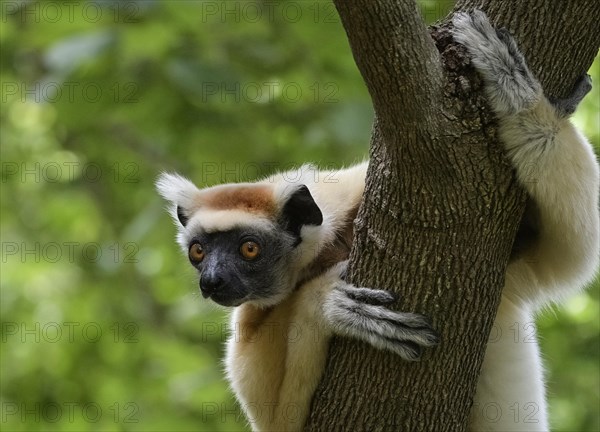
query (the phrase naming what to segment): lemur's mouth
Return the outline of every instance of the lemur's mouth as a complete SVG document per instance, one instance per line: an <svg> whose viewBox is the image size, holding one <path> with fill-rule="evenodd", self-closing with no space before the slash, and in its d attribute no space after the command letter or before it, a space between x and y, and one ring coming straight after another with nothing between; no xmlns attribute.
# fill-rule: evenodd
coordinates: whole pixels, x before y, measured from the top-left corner
<svg viewBox="0 0 600 432"><path fill-rule="evenodd" d="M235 307L239 306L245 302L242 300L221 300L213 299L216 303L222 306L229 307Z"/></svg>
<svg viewBox="0 0 600 432"><path fill-rule="evenodd" d="M240 298L225 292L217 292L210 294L206 294L203 292L202 294L204 298L209 298L216 303L222 306L229 307L235 307L240 305L247 301L247 296Z"/></svg>

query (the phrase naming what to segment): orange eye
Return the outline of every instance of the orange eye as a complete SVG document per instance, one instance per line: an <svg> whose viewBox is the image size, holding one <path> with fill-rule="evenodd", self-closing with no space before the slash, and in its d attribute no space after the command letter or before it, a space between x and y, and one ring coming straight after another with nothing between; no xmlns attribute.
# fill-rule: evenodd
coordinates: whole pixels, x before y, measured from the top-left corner
<svg viewBox="0 0 600 432"><path fill-rule="evenodd" d="M199 243L194 243L190 246L188 255L190 260L194 263L200 263L204 258L205 254L202 247Z"/></svg>
<svg viewBox="0 0 600 432"><path fill-rule="evenodd" d="M256 259L260 252L260 246L255 242L251 241L247 241L243 243L242 244L240 248L240 252L245 259L250 260Z"/></svg>

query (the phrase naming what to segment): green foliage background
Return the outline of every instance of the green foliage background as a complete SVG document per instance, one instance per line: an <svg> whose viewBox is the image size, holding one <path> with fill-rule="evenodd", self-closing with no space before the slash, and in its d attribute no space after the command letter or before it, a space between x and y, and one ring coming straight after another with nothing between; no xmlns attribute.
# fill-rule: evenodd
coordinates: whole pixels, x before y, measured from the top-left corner
<svg viewBox="0 0 600 432"><path fill-rule="evenodd" d="M175 231L152 185L159 171L181 171L201 185L251 179L307 161L336 166L366 158L373 111L333 6L326 2L149 1L127 2L100 1L46 2L3 1L0 32L2 85L1 140L2 179L1 188L2 246L1 295L2 339L0 389L1 430L201 430L206 431L245 430L245 422L224 380L221 361L227 329L224 312L199 298L193 273L173 241ZM599 282L591 289L539 317L539 332L547 367L552 420L555 430L600 431ZM600 97L597 85L578 110L576 121L598 148ZM429 22L443 16L453 2L420 2ZM598 60L590 73L600 83Z"/></svg>

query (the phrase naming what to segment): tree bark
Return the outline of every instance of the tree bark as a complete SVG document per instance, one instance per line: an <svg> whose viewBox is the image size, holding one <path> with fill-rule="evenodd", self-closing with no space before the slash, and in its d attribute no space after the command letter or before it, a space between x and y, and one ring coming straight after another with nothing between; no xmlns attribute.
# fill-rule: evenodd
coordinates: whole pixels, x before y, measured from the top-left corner
<svg viewBox="0 0 600 432"><path fill-rule="evenodd" d="M371 160L362 204L356 222L349 274L350 281L357 285L395 290L401 296L396 309L429 315L442 336L442 345L426 353L421 363L402 362L392 355L340 337L333 340L324 377L316 392L306 430L409 431L465 431L487 340L499 303L510 251L524 208L525 194L516 184L496 138L494 121L481 90L481 81L471 67L466 67L465 53L452 42L446 23L432 28L430 37L412 0L336 0L336 4L355 59L371 95L376 116L371 143ZM581 74L589 68L599 48L600 3L593 1L531 0L527 2L506 2L459 0L456 10L484 9L495 25L507 27L515 37L549 97L564 97Z"/></svg>

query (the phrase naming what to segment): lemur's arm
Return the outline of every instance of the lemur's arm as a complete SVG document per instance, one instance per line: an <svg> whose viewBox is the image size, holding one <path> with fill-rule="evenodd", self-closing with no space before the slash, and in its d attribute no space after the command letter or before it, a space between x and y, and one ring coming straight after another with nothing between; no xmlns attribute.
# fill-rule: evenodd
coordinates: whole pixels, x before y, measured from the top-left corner
<svg viewBox="0 0 600 432"><path fill-rule="evenodd" d="M278 403L280 409L276 411L275 418L284 422L270 425L273 431L280 426L279 430L300 430L306 419L310 408L310 402L324 369L327 353L327 343L331 335L339 335L364 341L377 348L388 350L407 360L417 360L421 355L422 347L430 347L438 344L439 338L426 317L418 314L393 311L387 307L396 300L395 296L387 291L356 287L343 280L348 261L344 261L331 268L325 273L304 285L292 297L293 309L289 319L301 328L318 328L317 333L304 331L302 336L295 331L296 339L288 338L288 353L285 367L287 371L280 388ZM289 422L289 408L292 404L298 408L299 422Z"/></svg>
<svg viewBox="0 0 600 432"><path fill-rule="evenodd" d="M331 337L336 334L362 340L378 348L389 350L408 360L416 360L420 357L422 348L438 344L438 336L424 316L412 313L395 312L386 307L395 300L395 296L387 291L356 287L343 281L347 260L338 264L319 276L305 283L288 298L270 310L258 310L249 305L242 305L235 313L234 318L237 335L231 340L228 349L228 368L232 385L256 431L269 431L274 430L301 431L309 412L311 400L325 367L328 343Z"/></svg>
<svg viewBox="0 0 600 432"><path fill-rule="evenodd" d="M506 30L494 30L482 11L476 11L471 15L460 13L454 17L454 36L457 41L466 46L473 64L483 78L487 95L499 121L499 134L516 171L517 178L533 200L537 221L537 239L508 267L505 293L515 300L524 300L539 303L555 300L579 288L592 277L598 265L599 243L599 221L598 198L599 182L598 165L591 146L566 118L591 88L589 77L582 77L568 99L554 101L554 105L544 97L541 86L529 70L514 40Z"/></svg>

